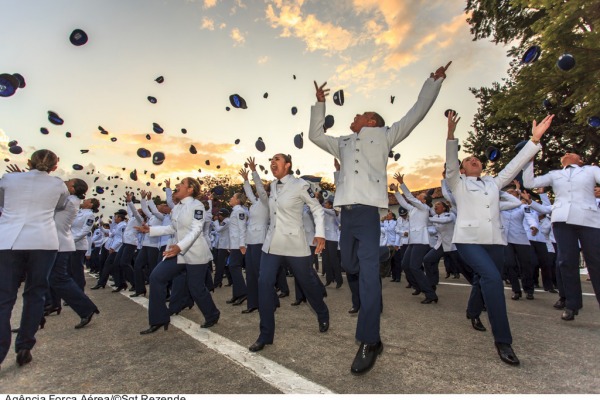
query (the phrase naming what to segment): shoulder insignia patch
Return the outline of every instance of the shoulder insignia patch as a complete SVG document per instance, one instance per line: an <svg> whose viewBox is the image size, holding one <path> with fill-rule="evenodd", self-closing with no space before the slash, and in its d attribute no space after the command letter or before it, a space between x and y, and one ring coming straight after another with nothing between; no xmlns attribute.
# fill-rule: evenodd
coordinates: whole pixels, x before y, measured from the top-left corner
<svg viewBox="0 0 600 400"><path fill-rule="evenodd" d="M93 219L87 219L86 221L86 225L88 226L92 226L94 221Z"/></svg>
<svg viewBox="0 0 600 400"><path fill-rule="evenodd" d="M240 213L239 216L239 220L243 220L241 221L245 220L245 215L244 213Z"/></svg>
<svg viewBox="0 0 600 400"><path fill-rule="evenodd" d="M530 207L525 207L524 210L524 212L529 213L531 213Z"/></svg>
<svg viewBox="0 0 600 400"><path fill-rule="evenodd" d="M195 210L194 213L194 217L196 220L200 220L203 219L203 210Z"/></svg>
<svg viewBox="0 0 600 400"><path fill-rule="evenodd" d="M309 187L307 190L307 192L311 198L315 198L315 195L312 189Z"/></svg>

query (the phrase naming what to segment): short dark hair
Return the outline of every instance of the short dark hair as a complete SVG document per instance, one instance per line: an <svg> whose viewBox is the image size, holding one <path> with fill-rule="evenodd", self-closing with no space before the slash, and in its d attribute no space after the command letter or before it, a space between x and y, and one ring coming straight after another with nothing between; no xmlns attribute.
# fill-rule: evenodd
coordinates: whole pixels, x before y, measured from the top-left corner
<svg viewBox="0 0 600 400"><path fill-rule="evenodd" d="M95 213L99 212L100 202L99 200L95 198L91 198L90 200L92 204L92 211Z"/></svg>
<svg viewBox="0 0 600 400"><path fill-rule="evenodd" d="M88 186L86 182L82 180L77 178L73 178L73 185L74 195L80 199L85 199L85 195L88 189Z"/></svg>
<svg viewBox="0 0 600 400"><path fill-rule="evenodd" d="M385 121L378 113L374 112L368 112L372 114L372 118L371 119L375 120L376 124L376 127L384 127L385 125Z"/></svg>

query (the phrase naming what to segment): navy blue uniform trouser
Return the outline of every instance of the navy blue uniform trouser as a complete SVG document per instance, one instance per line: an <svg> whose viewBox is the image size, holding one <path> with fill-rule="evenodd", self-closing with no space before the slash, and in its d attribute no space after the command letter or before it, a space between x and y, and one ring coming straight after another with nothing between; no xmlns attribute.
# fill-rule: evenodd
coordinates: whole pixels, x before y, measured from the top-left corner
<svg viewBox="0 0 600 400"><path fill-rule="evenodd" d="M242 271L242 267L244 256L239 249L230 249L229 264L229 269L231 276L233 285L232 286L232 297L236 299L247 295L247 288L245 280Z"/></svg>
<svg viewBox="0 0 600 400"><path fill-rule="evenodd" d="M317 314L319 323L325 322L329 322L329 311L323 299L322 289L319 285L315 276L311 271L311 266L312 256L298 257L275 255L262 252L259 279L259 304L260 326L260 333L258 341L267 344L273 343L275 331L275 319L274 314L276 307L274 286L278 272L284 260L288 263L307 298L308 302Z"/></svg>
<svg viewBox="0 0 600 400"><path fill-rule="evenodd" d="M392 275L392 279L396 280L400 280L401 278L402 266L401 267L402 261L402 260L406 251L407 245L403 245L396 250L393 257L394 261L392 265L391 273Z"/></svg>
<svg viewBox="0 0 600 400"><path fill-rule="evenodd" d="M56 250L0 250L0 364L5 358L11 345L11 332L10 319L13 307L16 301L18 291L23 275L25 275L25 286L23 294L23 304L20 327L15 344L16 351L33 348L36 342L35 336L44 312L44 301L48 286L48 278L57 254Z"/></svg>
<svg viewBox="0 0 600 400"><path fill-rule="evenodd" d="M563 222L554 222L553 227L554 234L558 247L557 261L566 300L566 308L572 310L578 310L583 307L582 298L581 280L579 270L579 251L578 243L581 243L581 251L583 254L597 300L600 304L600 228L594 228L570 224Z"/></svg>
<svg viewBox="0 0 600 400"><path fill-rule="evenodd" d="M290 291L289 286L287 280L287 271L288 269L284 262L282 262L279 269L277 273L276 282L275 286L280 290L282 294L285 293L289 294Z"/></svg>
<svg viewBox="0 0 600 400"><path fill-rule="evenodd" d="M295 298L297 302L306 300L306 296L303 291L297 279L294 277L295 287ZM327 294L326 289L324 285L318 275L317 271L311 267L311 274L315 276L320 287L323 293L323 298ZM315 253L316 246L310 246L311 254L311 259L312 261Z"/></svg>
<svg viewBox="0 0 600 400"><path fill-rule="evenodd" d="M358 284L360 304L355 337L360 342L371 344L380 342L381 287L379 268L379 247L380 231L379 212L377 207L362 205L353 205L351 209L342 206L341 218L344 222L341 227L340 245L341 253L341 262L348 274L358 274Z"/></svg>
<svg viewBox="0 0 600 400"><path fill-rule="evenodd" d="M258 308L258 284L260 263L263 244L251 244L247 245L245 257L246 263L246 273L247 295L247 309Z"/></svg>
<svg viewBox="0 0 600 400"><path fill-rule="evenodd" d="M74 255L72 252L59 252L50 273L49 282L52 294L52 305L55 307L60 307L60 301L61 297L81 318L87 317L95 311L97 307L89 298L68 272L69 259Z"/></svg>
<svg viewBox="0 0 600 400"><path fill-rule="evenodd" d="M521 293L521 285L519 281L519 276L520 276L524 291L531 294L534 292L533 271L533 267L531 261L531 252L530 245L524 245L509 243L505 248L505 259L504 266L507 270L513 293Z"/></svg>
<svg viewBox="0 0 600 400"><path fill-rule="evenodd" d="M184 270L187 272L187 283L190 294L207 321L213 321L219 318L220 313L215 305L209 292L205 285L205 275L209 264L178 264L175 256L159 263L155 268L150 276L149 319L150 325L156 325L168 323L170 320L170 314L165 301L167 293L168 282Z"/></svg>
<svg viewBox="0 0 600 400"><path fill-rule="evenodd" d="M83 290L86 284L84 272L84 263L86 250L77 250L70 253L69 262L69 267L68 271L77 285Z"/></svg>
<svg viewBox="0 0 600 400"><path fill-rule="evenodd" d="M431 248L428 244L409 244L403 259L403 270L407 266L410 271L412 278L416 284L418 289L422 291L428 299L438 299L432 285L436 284L429 279L421 268L425 256Z"/></svg>
<svg viewBox="0 0 600 400"><path fill-rule="evenodd" d="M431 285L435 285L439 284L439 262L444 255L443 245L439 245L438 249L432 248L427 252L423 260L423 263L426 275Z"/></svg>
<svg viewBox="0 0 600 400"><path fill-rule="evenodd" d="M512 344L512 337L509 324L504 293L503 281L501 276L501 272L504 261L504 246L500 245L491 245L469 244L455 243L461 257L473 270L475 274L472 289L468 313L476 313L479 306L476 306L470 302L476 302L478 294L474 293L480 288L487 310L495 342L500 343ZM479 285L475 284L478 277Z"/></svg>
<svg viewBox="0 0 600 400"><path fill-rule="evenodd" d="M134 275L132 263L134 259L136 250L137 249L136 245L123 243L119 250L115 259L115 265L116 271L115 275L117 287L126 286L126 282L129 282L131 286L135 286L134 279Z"/></svg>
<svg viewBox="0 0 600 400"><path fill-rule="evenodd" d="M325 248L322 254L323 260L323 264L326 275L326 279L328 283L334 281L338 284L342 284L343 282L341 267L339 258L338 257L338 242L326 240Z"/></svg>
<svg viewBox="0 0 600 400"><path fill-rule="evenodd" d="M546 292L547 291L554 288L553 277L553 267L552 263L551 258L549 254L546 242L534 241L530 241L532 249L537 259L537 264L541 272L543 288Z"/></svg>
<svg viewBox="0 0 600 400"><path fill-rule="evenodd" d="M216 287L222 284L223 274L225 273L227 277L228 283L232 283L231 276L229 271L226 267L227 258L229 257L229 251L226 249L217 249L217 255L215 265L216 263L214 281L214 286Z"/></svg>
<svg viewBox="0 0 600 400"><path fill-rule="evenodd" d="M98 282L98 285L104 286L106 285L110 275L114 275L112 276L115 277L115 284L117 283L115 275L115 261L117 254L117 252L110 253L111 250L103 249L104 254L106 255Z"/></svg>
<svg viewBox="0 0 600 400"><path fill-rule="evenodd" d="M143 272L146 267L149 271L148 275L150 275L152 271L157 264L159 259L159 250L157 247L143 246L139 251L135 259L134 266L134 285L136 293L146 293L145 278L146 274Z"/></svg>

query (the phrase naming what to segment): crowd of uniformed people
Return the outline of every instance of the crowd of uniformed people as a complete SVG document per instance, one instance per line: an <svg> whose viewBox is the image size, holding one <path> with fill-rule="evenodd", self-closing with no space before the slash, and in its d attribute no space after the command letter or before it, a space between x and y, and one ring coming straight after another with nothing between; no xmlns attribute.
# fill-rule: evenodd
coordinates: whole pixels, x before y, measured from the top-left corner
<svg viewBox="0 0 600 400"><path fill-rule="evenodd" d="M572 321L583 306L578 261L582 252L598 301L600 294L600 167L585 165L578 154L568 153L560 160L564 168L534 178L532 161L553 116L532 125L532 137L496 177L482 175L483 163L472 155L459 162L457 141L453 135L460 118L449 112L445 171L441 185L442 199L432 197L432 191L413 195L400 172L393 177L398 182L389 186L400 205L397 218L391 210L381 218L380 211L388 208L386 167L388 151L405 138L425 116L440 90L448 65L440 68L426 81L416 103L406 116L390 127L373 111L356 116L350 127L353 133L342 137L327 136L323 121L328 89L315 83L317 101L312 111L309 137L315 144L334 156L336 194L320 190L316 177L295 178L290 155L277 153L269 161L274 178L267 186L257 173L255 160L251 156L240 170L244 192L233 193L226 207L213 207L224 188L203 188L198 178L186 177L172 187L167 179L164 201L153 197L150 191L126 192L124 209L118 210L110 220L95 217L100 205L96 198L85 198L89 186L82 179L61 180L50 175L57 168L58 156L47 149L32 153L26 172L12 167L0 181L0 362L7 356L11 342L10 318L20 284L24 284L21 326L13 328L18 365L29 364L37 330L43 328L48 315L61 313L67 305L82 318L75 330L88 326L99 310L85 293L84 265L97 280L91 290L102 290L112 281L112 292L129 291L129 297L149 296L149 326L139 333L144 335L168 329L171 316L196 305L204 317L203 329L218 324L221 307L240 306L240 314L259 313L258 337L248 350L256 353L275 341L275 313L282 299L292 294L286 277L294 276L294 307L307 302L317 315L316 329L323 334L329 330L329 310L325 302L327 287L339 289L347 282L351 293L348 314L358 314L356 338L360 345L350 371L360 375L371 369L383 348L379 334L382 305L381 279L399 283L403 272L413 295L423 295L421 304L438 304L439 264L442 259L446 279L457 279L462 275L472 286L465 313L476 331L487 330L479 316L486 310L501 361L518 366L507 316L504 285L510 285L513 300L533 300L536 286L559 295L554 307L562 311L562 320ZM215 304L210 293L231 286L231 297L223 304ZM523 170L522 182L514 179Z"/></svg>

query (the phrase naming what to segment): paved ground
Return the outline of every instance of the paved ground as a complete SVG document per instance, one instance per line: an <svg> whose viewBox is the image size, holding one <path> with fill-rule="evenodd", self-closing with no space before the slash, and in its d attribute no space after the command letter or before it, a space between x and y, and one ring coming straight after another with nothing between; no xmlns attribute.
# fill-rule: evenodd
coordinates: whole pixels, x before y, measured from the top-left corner
<svg viewBox="0 0 600 400"><path fill-rule="evenodd" d="M170 330L140 337L139 331L148 327L144 298L138 303L107 289L88 292L102 311L85 330L72 329L80 319L66 306L60 316L49 316L46 328L38 332L33 363L21 368L17 367L12 351L2 365L0 373L0 393L272 393L293 392L376 393L600 393L600 312L594 296L584 296L584 308L574 322L560 321L560 312L552 308L556 295L537 291L535 301L507 301L515 351L521 360L521 366L516 368L503 364L496 354L491 333L474 331L465 317L465 306L469 290L464 280L443 280L438 289L440 304L420 305L421 296L413 296L403 283L384 282L384 311L382 317L382 336L384 352L371 372L361 377L351 376L349 369L357 348L354 338L356 317L347 314L350 304L350 292L346 284L338 290L329 288L327 302L331 315L331 329L325 334L319 334L315 315L307 305L292 307L293 296L284 299L276 317L277 328L275 343L256 355L244 351L258 336L258 314L240 315L241 308L224 304L231 295L230 288L217 289L214 298L221 311L221 321L208 332L196 326L204 320L197 309L187 310L173 320ZM17 327L20 314L20 302L13 313L13 325ZM591 284L583 281L584 292L592 293ZM481 320L489 329L489 323L485 317ZM286 368L273 371L273 366ZM224 356L218 349L227 349ZM96 282L89 278L88 286Z"/></svg>

